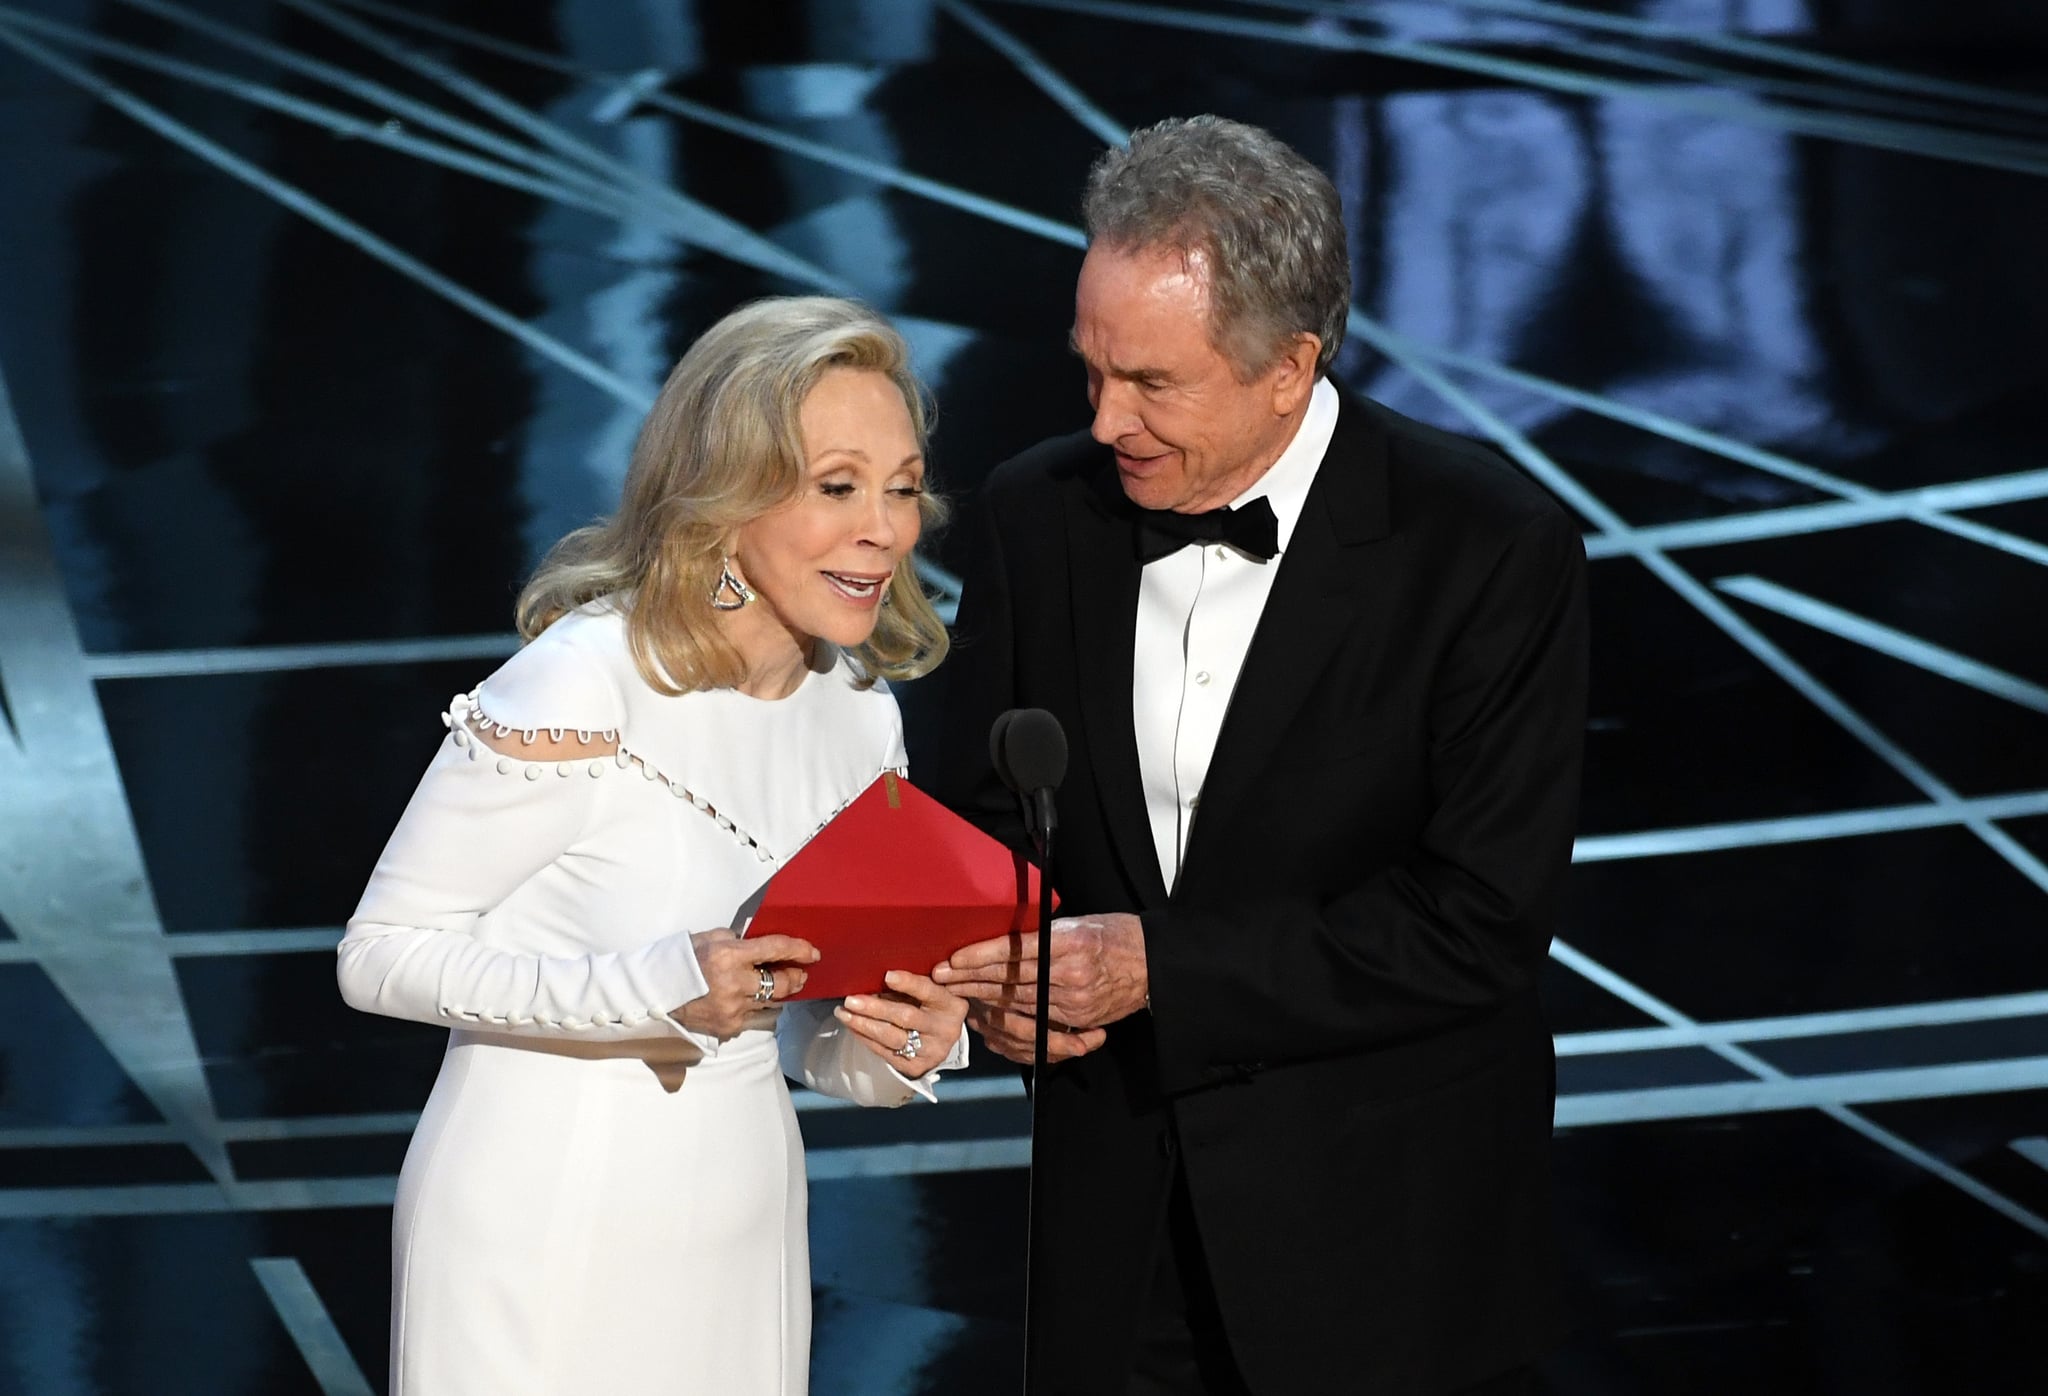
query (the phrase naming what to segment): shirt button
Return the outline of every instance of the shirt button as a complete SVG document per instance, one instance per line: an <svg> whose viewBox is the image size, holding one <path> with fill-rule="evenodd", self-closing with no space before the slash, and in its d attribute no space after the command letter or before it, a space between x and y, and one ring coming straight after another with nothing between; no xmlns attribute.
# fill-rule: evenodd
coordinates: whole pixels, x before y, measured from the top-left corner
<svg viewBox="0 0 2048 1396"><path fill-rule="evenodd" d="M1199 794L1189 797L1188 806L1191 810L1198 809L1200 804L1200 797Z"/></svg>
<svg viewBox="0 0 2048 1396"><path fill-rule="evenodd" d="M1219 560L1227 560L1229 556L1229 552L1228 548L1222 545L1218 545L1214 550L1215 557Z"/></svg>
<svg viewBox="0 0 2048 1396"><path fill-rule="evenodd" d="M1211 674L1207 671L1199 671L1194 676L1194 680L1197 685L1206 686L1211 682Z"/></svg>

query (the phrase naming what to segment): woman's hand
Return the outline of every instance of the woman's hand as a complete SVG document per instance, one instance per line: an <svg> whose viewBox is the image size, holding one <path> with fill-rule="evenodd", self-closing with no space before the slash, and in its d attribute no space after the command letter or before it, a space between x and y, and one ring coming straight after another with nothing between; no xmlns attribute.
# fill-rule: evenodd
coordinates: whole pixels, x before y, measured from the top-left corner
<svg viewBox="0 0 2048 1396"><path fill-rule="evenodd" d="M817 962L821 953L808 942L788 935L767 935L751 939L740 938L729 928L696 933L691 939L709 992L671 1011L670 1016L687 1029L722 1039L738 1035L750 1016L801 990L808 976L804 966ZM763 970L771 976L773 989L770 999L760 997Z"/></svg>
<svg viewBox="0 0 2048 1396"><path fill-rule="evenodd" d="M885 975L886 991L877 995L849 996L835 1012L835 1016L904 1077L919 1079L948 1057L963 1031L968 1002L925 976L898 970ZM907 1058L901 1053L913 1029L920 1035L917 1056Z"/></svg>

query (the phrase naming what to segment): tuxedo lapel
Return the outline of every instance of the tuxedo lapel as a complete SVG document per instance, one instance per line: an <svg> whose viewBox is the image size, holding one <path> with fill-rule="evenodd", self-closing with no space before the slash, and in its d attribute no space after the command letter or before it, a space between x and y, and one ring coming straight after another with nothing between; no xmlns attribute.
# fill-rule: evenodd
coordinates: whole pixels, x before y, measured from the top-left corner
<svg viewBox="0 0 2048 1396"><path fill-rule="evenodd" d="M1384 431L1357 399L1346 397L1330 444L1274 580L1234 690L1201 792L1202 808L1191 829L1184 868L1202 867L1207 846L1245 797L1346 636L1359 624L1370 590L1372 547L1391 532Z"/></svg>
<svg viewBox="0 0 2048 1396"><path fill-rule="evenodd" d="M1137 607L1141 573L1134 549L1131 515L1111 472L1100 468L1073 481L1064 493L1077 678L1088 757L1115 847L1144 908L1165 905L1167 898L1143 794L1133 715L1133 673Z"/></svg>

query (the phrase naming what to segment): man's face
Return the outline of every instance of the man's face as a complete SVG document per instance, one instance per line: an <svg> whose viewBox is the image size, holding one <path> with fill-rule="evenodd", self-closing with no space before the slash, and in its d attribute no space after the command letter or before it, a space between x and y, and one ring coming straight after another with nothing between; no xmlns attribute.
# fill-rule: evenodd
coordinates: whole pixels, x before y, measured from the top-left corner
<svg viewBox="0 0 2048 1396"><path fill-rule="evenodd" d="M1228 505L1254 483L1286 447L1313 382L1301 372L1299 356L1282 358L1250 383L1240 382L1230 362L1209 340L1210 270L1202 253L1153 248L1114 250L1098 245L1088 250L1077 287L1072 345L1086 364L1095 440L1114 449L1122 489L1140 507L1193 513Z"/></svg>

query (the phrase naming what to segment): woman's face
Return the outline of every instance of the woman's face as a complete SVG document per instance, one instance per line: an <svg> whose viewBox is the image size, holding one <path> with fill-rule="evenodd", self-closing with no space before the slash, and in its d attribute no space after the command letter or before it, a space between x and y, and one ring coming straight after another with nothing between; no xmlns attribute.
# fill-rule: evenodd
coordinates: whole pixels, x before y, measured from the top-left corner
<svg viewBox="0 0 2048 1396"><path fill-rule="evenodd" d="M846 649L866 642L874 628L887 583L898 563L912 551L920 534L924 463L904 398L890 377L876 370L830 369L806 397L799 413L807 476L798 497L742 527L733 552L739 574L782 623L798 636L820 637Z"/></svg>

